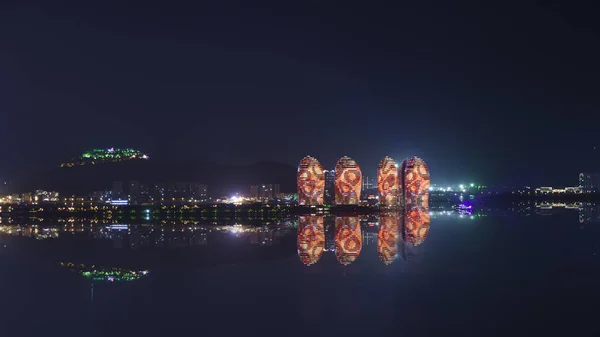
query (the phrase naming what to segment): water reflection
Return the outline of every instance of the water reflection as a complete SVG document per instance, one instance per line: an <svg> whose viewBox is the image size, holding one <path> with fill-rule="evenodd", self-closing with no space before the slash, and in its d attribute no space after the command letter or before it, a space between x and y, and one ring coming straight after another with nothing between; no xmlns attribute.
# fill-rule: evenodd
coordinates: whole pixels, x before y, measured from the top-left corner
<svg viewBox="0 0 600 337"><path fill-rule="evenodd" d="M150 247L163 248L180 248L207 245L210 238L218 241L223 238L231 238L241 242L265 246L278 244L281 237L288 234L293 228L293 223L288 221L275 225L253 226L240 224L224 225L186 225L180 224L172 226L165 226L158 224L126 225L128 224L95 225L85 222L70 222L62 225L49 227L41 227L47 224L34 225L22 224L13 224L0 226L0 234L22 237L34 238L38 240L57 239L72 236L78 236L86 235L95 239L110 241L114 248L123 248L138 249Z"/></svg>
<svg viewBox="0 0 600 337"><path fill-rule="evenodd" d="M380 260L387 265L391 264L396 258L398 250L399 226L399 214L382 214L380 218L377 242L377 250Z"/></svg>
<svg viewBox="0 0 600 337"><path fill-rule="evenodd" d="M111 268L107 268L97 267L94 265L89 266L84 264L75 264L71 262L62 262L61 266L86 278L92 281L117 282L128 282L137 280L149 274L149 270L137 270L113 267Z"/></svg>
<svg viewBox="0 0 600 337"><path fill-rule="evenodd" d="M323 254L325 247L325 237L324 220L323 216L301 216L299 218L297 238L297 248L300 259L305 265L309 266L318 262Z"/></svg>
<svg viewBox="0 0 600 337"><path fill-rule="evenodd" d="M335 249L336 257L341 264L347 265L355 261L361 253L362 243L362 239L360 223L358 217L337 217L335 220Z"/></svg>
<svg viewBox="0 0 600 337"><path fill-rule="evenodd" d="M298 336L320 330L323 334L351 335L369 333L357 330L356 325L340 324L349 319L363 323L364 330L380 336L393 335L401 326L410 336L454 334L488 335L504 322L521 323L536 318L527 328L534 330L544 325L547 316L563 323L565 331L578 327L576 335L593 335L595 300L598 296L598 243L600 226L589 223L582 232L578 220L593 221L598 218L598 206L571 210L554 205L554 216L537 216L532 202L523 214L504 206L474 204L472 215L461 217L460 210L437 204L396 213L337 219L333 216L296 218L288 225L280 223L252 226L237 223L199 224L92 225L84 220L68 224L39 224L38 231L29 219L25 225L0 226L0 250L0 279L4 289L1 336L37 336L59 326L63 337L82 333L106 336L152 336L163 330L187 332L201 330L213 335L265 334L265 329L284 330L299 321L311 323L296 329ZM356 236L354 262L343 267L333 255L342 251L341 232L345 231ZM85 263L84 267L71 269L58 265L62 261ZM235 324L221 324L225 316L235 318ZM474 317L473 324L463 324L466 317ZM427 325L432 316L436 321L432 328ZM47 232L42 226L51 226Z"/></svg>
<svg viewBox="0 0 600 337"><path fill-rule="evenodd" d="M368 251L364 264L375 254L384 265L391 265L398 256L405 257L406 251L422 244L429 233L430 221L428 204L412 204L411 208L404 211L362 216L323 216L309 215L274 223L252 225L241 222L219 223L182 223L166 225L162 223L140 224L135 225L116 223L95 224L88 221L65 222L49 226L45 223L0 225L0 235L21 237L4 243L16 246L21 244L23 239L45 240L47 244L38 246L41 251L58 252L56 263L76 259L70 252L86 253L85 258L77 258L78 262L112 266L127 263L137 269L138 261L165 249L177 249L175 260L151 259L151 263L143 266L155 268L176 264L196 263L203 266L280 257L295 254L305 266L311 266L320 261L326 252L334 253L339 264L346 266L355 262L364 250Z"/></svg>
<svg viewBox="0 0 600 337"><path fill-rule="evenodd" d="M416 206L411 208L406 211L404 217L404 240L407 241L415 246L417 246L423 243L429 233L430 225L430 216L427 205Z"/></svg>

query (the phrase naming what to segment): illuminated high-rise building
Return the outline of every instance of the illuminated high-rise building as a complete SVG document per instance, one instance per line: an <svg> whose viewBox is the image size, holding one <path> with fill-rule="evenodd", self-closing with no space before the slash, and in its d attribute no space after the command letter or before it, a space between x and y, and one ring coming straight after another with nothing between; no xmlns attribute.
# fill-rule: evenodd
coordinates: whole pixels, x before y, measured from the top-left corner
<svg viewBox="0 0 600 337"><path fill-rule="evenodd" d="M112 193L111 195L112 199L119 199L124 197L123 181L113 181L112 183L112 187L111 191Z"/></svg>
<svg viewBox="0 0 600 337"><path fill-rule="evenodd" d="M378 176L377 174L379 197L379 201L382 206L394 207L398 205L399 188L398 169L397 165L393 159L389 157L385 157L380 163L378 167Z"/></svg>
<svg viewBox="0 0 600 337"><path fill-rule="evenodd" d="M335 169L335 201L337 205L357 205L360 199L362 180L362 174L359 166L354 160L348 157L343 157L337 161Z"/></svg>
<svg viewBox="0 0 600 337"><path fill-rule="evenodd" d="M324 199L324 203L328 205L334 204L335 202L335 169L331 169L333 170L325 170L325 182Z"/></svg>
<svg viewBox="0 0 600 337"><path fill-rule="evenodd" d="M322 205L324 201L325 178L322 166L317 159L310 156L305 156L299 163L297 176L298 198L299 205Z"/></svg>
<svg viewBox="0 0 600 337"><path fill-rule="evenodd" d="M250 197L254 198L263 199L267 199L278 198L279 190L279 184L266 184L262 183L264 184L252 185L250 187Z"/></svg>
<svg viewBox="0 0 600 337"><path fill-rule="evenodd" d="M599 191L600 179L600 173L591 173L585 172L579 174L579 186L582 193L595 193Z"/></svg>
<svg viewBox="0 0 600 337"><path fill-rule="evenodd" d="M133 181L133 180L128 182L127 187L127 195L129 200L129 204L132 205L138 205L140 202L141 196L141 192L140 185L139 181Z"/></svg>
<svg viewBox="0 0 600 337"><path fill-rule="evenodd" d="M360 254L362 247L362 236L360 224L358 217L337 217L335 221L335 252L338 262L344 265L348 265L356 260Z"/></svg>
<svg viewBox="0 0 600 337"><path fill-rule="evenodd" d="M325 249L325 241L324 216L300 216L299 220L297 236L297 248L300 259L305 265L309 266L316 263L321 257Z"/></svg>
<svg viewBox="0 0 600 337"><path fill-rule="evenodd" d="M429 170L425 162L420 158L415 157L404 160L402 167L403 177L402 181L403 185L403 196L407 207L416 203L428 203L429 196L430 178Z"/></svg>

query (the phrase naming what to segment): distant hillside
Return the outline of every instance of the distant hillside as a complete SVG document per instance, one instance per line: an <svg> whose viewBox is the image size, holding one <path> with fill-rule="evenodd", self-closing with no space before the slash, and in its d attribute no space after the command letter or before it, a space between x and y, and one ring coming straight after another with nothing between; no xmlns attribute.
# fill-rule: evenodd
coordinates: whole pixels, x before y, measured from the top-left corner
<svg viewBox="0 0 600 337"><path fill-rule="evenodd" d="M87 195L90 191L105 190L110 189L113 181L122 180L136 180L142 183L151 183L185 181L191 181L207 184L211 196L227 195L235 192L248 193L250 185L261 183L280 183L282 192L295 192L296 168L289 165L272 162L263 162L247 166L228 166L205 162L163 162L155 160L147 161L128 161L71 167L60 167L15 178L10 188L11 192L18 193L40 189L55 190L67 195Z"/></svg>
<svg viewBox="0 0 600 337"><path fill-rule="evenodd" d="M60 167L72 167L86 165L93 165L103 163L120 162L130 160L145 160L149 159L149 156L137 150L130 148L110 148L106 149L91 149L68 161L61 163Z"/></svg>

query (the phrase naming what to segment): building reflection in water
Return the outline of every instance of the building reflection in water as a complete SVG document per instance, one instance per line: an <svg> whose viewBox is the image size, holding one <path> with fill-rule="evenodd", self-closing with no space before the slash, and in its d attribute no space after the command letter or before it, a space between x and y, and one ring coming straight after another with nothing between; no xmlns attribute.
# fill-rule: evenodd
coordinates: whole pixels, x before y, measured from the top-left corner
<svg viewBox="0 0 600 337"><path fill-rule="evenodd" d="M400 218L398 213L394 213L390 214L382 214L380 218L377 240L377 250L380 260L387 265L391 264L396 258L398 250L399 228L399 222Z"/></svg>
<svg viewBox="0 0 600 337"><path fill-rule="evenodd" d="M424 203L417 206L412 207L406 210L404 216L404 240L416 246L421 245L429 233L430 225L430 217L427 203Z"/></svg>
<svg viewBox="0 0 600 337"><path fill-rule="evenodd" d="M419 262L423 255L423 251L422 245L429 233L430 225L429 205L426 201L425 203L414 204L413 206L405 210L403 217L402 232L403 236L401 252L401 258L405 261Z"/></svg>
<svg viewBox="0 0 600 337"><path fill-rule="evenodd" d="M356 260L360 254L362 246L362 239L360 223L358 217L337 217L335 223L335 250L336 256L339 262L344 265L348 265Z"/></svg>
<svg viewBox="0 0 600 337"><path fill-rule="evenodd" d="M430 176L428 167L422 158L414 157L413 158L407 159L403 162L404 180L403 178L404 192L404 203L408 208L416 207L421 204L428 203L429 199Z"/></svg>
<svg viewBox="0 0 600 337"><path fill-rule="evenodd" d="M90 266L82 264L75 264L71 262L61 262L61 266L67 269L79 274L88 279L94 281L117 282L126 282L135 281L149 274L149 270L137 270L113 267L109 268L103 268L92 265Z"/></svg>
<svg viewBox="0 0 600 337"><path fill-rule="evenodd" d="M324 220L323 216L300 216L298 224L297 243L298 256L303 263L308 266L317 263L323 254L325 247L325 237Z"/></svg>

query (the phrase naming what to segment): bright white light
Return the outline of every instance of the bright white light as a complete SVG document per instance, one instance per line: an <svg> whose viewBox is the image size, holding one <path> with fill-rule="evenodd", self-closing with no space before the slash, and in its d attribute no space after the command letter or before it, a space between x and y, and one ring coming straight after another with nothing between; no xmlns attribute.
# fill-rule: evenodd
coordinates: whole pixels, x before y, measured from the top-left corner
<svg viewBox="0 0 600 337"><path fill-rule="evenodd" d="M462 184L460 184L459 187L461 190L464 189L464 185Z"/></svg>
<svg viewBox="0 0 600 337"><path fill-rule="evenodd" d="M470 187L474 187L474 183L472 183L471 182Z"/></svg>

